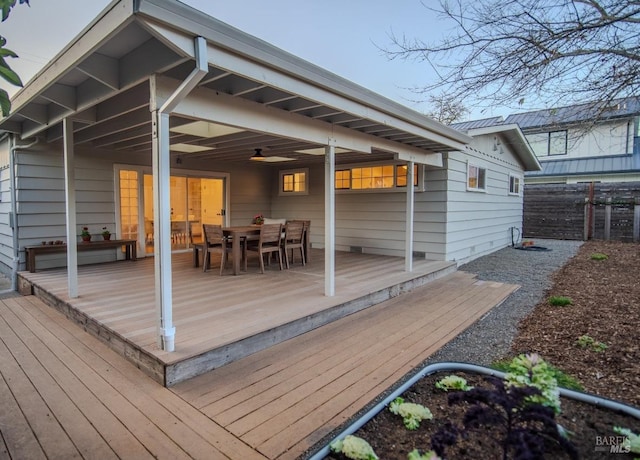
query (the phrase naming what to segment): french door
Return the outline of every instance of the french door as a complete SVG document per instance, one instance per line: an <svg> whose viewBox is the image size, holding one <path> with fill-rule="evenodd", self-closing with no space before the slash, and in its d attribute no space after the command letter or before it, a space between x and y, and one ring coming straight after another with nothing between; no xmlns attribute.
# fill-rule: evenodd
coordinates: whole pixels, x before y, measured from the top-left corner
<svg viewBox="0 0 640 460"><path fill-rule="evenodd" d="M192 174L179 172L170 176L171 236L171 245L173 250L186 250L202 240L202 223L225 225L226 203L226 175L203 175L200 171ZM117 168L119 199L119 225L121 238L137 239L145 254L154 254L154 229L153 184L151 172L140 169L130 169L124 166Z"/></svg>

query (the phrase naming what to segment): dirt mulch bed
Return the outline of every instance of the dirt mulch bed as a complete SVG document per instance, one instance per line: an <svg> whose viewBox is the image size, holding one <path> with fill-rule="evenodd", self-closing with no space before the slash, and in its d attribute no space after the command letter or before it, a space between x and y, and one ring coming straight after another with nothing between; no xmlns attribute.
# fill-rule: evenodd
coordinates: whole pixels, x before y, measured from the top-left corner
<svg viewBox="0 0 640 460"><path fill-rule="evenodd" d="M547 296L565 296L572 299L573 304L565 307L552 306L545 302L538 305L532 314L521 323L518 334L512 346L513 355L523 352L537 352L547 360L578 379L588 392L636 406L640 406L640 245L628 243L592 241L583 244L576 256L554 274L552 288ZM606 351L600 353L576 345L577 338L586 335L607 345ZM592 260L591 254L607 254L608 260Z"/></svg>
<svg viewBox="0 0 640 460"><path fill-rule="evenodd" d="M640 245L628 243L591 241L583 245L576 256L553 276L553 286L546 297L521 324L508 359L521 353L538 353L546 360L577 379L587 392L640 407ZM405 459L412 449L429 450L431 436L443 422L460 420L463 410L450 408L447 403L447 395L434 389L434 382L445 375L425 377L414 385L404 396L407 401L422 404L430 408L434 415L434 421L424 421L417 431L406 431L400 419L385 409L354 434L368 440L380 459ZM612 427L616 425L629 428L636 433L640 433L640 420L578 402L562 399L562 412L557 418L558 422L576 434L572 439L580 451L580 458L606 458L610 454L598 450L596 437L614 436ZM448 458L501 458L488 433L463 444L461 450L451 451ZM606 345L606 349L599 352L590 347L584 348L576 343L581 336L587 336ZM548 305L549 296L564 296L572 299L572 304L563 307ZM550 449L545 458L566 458L559 451ZM593 253L607 254L607 260L595 260L590 257ZM482 382L478 377L468 376L476 385ZM616 458L633 458L632 454L618 454ZM336 454L330 458L345 458Z"/></svg>

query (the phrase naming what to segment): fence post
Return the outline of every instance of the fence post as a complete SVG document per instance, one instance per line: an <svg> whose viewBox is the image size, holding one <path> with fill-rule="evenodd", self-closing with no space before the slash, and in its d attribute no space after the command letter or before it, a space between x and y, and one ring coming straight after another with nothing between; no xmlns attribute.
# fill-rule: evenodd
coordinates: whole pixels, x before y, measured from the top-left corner
<svg viewBox="0 0 640 460"><path fill-rule="evenodd" d="M633 241L636 242L640 241L640 197L636 197L635 200L634 209L633 232Z"/></svg>
<svg viewBox="0 0 640 460"><path fill-rule="evenodd" d="M612 199L611 197L607 197L605 203L605 211L604 234L604 239L608 241L610 238L611 225Z"/></svg>
<svg viewBox="0 0 640 460"><path fill-rule="evenodd" d="M583 236L583 240L586 241L589 239L589 225L590 221L589 214L590 199L586 196L584 199L585 202L584 207L584 217Z"/></svg>

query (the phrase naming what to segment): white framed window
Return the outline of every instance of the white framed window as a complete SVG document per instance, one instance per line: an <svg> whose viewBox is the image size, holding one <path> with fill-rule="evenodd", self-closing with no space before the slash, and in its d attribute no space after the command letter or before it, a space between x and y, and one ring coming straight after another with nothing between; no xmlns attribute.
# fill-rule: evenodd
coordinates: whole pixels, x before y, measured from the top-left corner
<svg viewBox="0 0 640 460"><path fill-rule="evenodd" d="M294 195L308 195L308 177L309 175L307 167L302 169L280 171L279 188L279 195L283 196Z"/></svg>
<svg viewBox="0 0 640 460"><path fill-rule="evenodd" d="M335 182L334 186L336 191L363 192L396 191L406 190L407 184L407 164L377 163L375 164L340 166L335 172ZM414 189L421 190L418 185L422 182L422 169L416 164L414 164L414 179L413 181Z"/></svg>
<svg viewBox="0 0 640 460"><path fill-rule="evenodd" d="M468 162L467 169L467 191L486 191L486 168Z"/></svg>
<svg viewBox="0 0 640 460"><path fill-rule="evenodd" d="M509 178L509 195L520 195L521 185L521 179L519 176L511 175L510 173Z"/></svg>

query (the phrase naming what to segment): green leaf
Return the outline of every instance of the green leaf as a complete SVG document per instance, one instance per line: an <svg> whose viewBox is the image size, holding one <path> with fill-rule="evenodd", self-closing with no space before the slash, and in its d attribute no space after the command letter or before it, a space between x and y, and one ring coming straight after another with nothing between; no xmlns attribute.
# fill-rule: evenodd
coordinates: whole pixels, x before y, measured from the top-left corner
<svg viewBox="0 0 640 460"><path fill-rule="evenodd" d="M1 89L0 90L0 107L2 114L3 118L9 115L11 108L11 103L8 94L5 90Z"/></svg>
<svg viewBox="0 0 640 460"><path fill-rule="evenodd" d="M0 58L0 77L4 78L8 82L16 86L23 86L22 82L20 78L6 63L3 58Z"/></svg>
<svg viewBox="0 0 640 460"><path fill-rule="evenodd" d="M17 58L18 56L16 53L8 49L0 47L0 56L4 57L8 57Z"/></svg>

